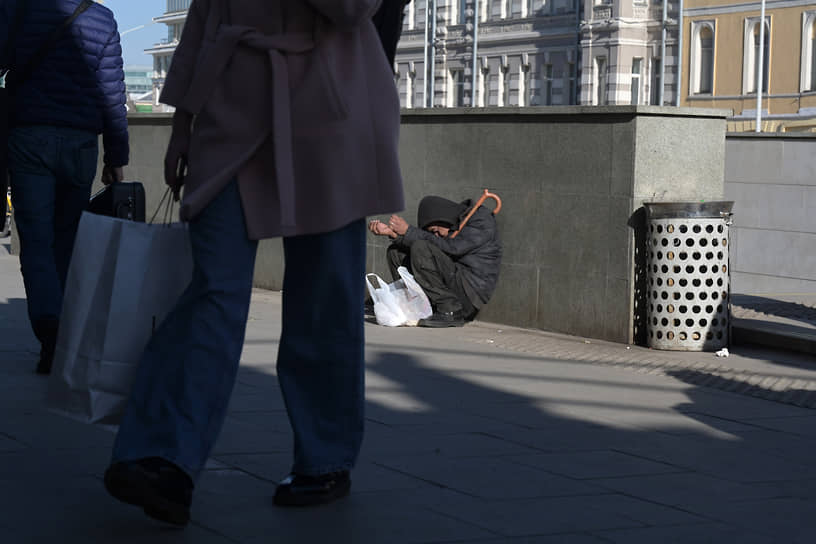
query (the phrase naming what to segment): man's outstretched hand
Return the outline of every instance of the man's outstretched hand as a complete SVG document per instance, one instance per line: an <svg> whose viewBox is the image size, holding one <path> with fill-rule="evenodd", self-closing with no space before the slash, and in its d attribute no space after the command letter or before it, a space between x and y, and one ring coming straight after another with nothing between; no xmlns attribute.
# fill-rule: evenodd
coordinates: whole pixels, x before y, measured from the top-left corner
<svg viewBox="0 0 816 544"><path fill-rule="evenodd" d="M391 238L396 238L397 234L386 224L378 220L373 220L369 222L369 229L373 234L381 236L388 236Z"/></svg>
<svg viewBox="0 0 816 544"><path fill-rule="evenodd" d="M410 225L401 217L396 215L392 215L389 220L388 227L398 235L401 236L405 235Z"/></svg>

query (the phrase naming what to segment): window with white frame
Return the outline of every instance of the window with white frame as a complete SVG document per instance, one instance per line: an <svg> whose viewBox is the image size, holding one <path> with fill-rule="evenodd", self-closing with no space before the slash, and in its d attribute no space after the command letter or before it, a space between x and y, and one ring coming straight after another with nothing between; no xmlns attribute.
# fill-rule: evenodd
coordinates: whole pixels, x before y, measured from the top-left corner
<svg viewBox="0 0 816 544"><path fill-rule="evenodd" d="M508 106L510 103L510 92L511 76L512 76L509 65L505 65L501 67L501 76L500 99L499 106Z"/></svg>
<svg viewBox="0 0 816 544"><path fill-rule="evenodd" d="M401 106L403 108L412 108L413 106L415 73L411 73L409 65L403 65L399 67L399 76L398 87Z"/></svg>
<svg viewBox="0 0 816 544"><path fill-rule="evenodd" d="M770 25L767 16L764 25L765 30L763 51L760 51L761 28L759 18L746 18L745 23L744 56L743 73L743 92L749 94L757 92L757 75L761 58L763 67L762 80L762 92L767 92L769 80L770 42Z"/></svg>
<svg viewBox="0 0 816 544"><path fill-rule="evenodd" d="M465 85L464 70L461 68L450 69L448 83L448 96L447 105L450 107L463 107L469 105L465 103L464 89Z"/></svg>
<svg viewBox="0 0 816 544"><path fill-rule="evenodd" d="M529 84L528 91L528 104L531 106L537 106L541 105L541 89L540 74L536 72L530 72L528 80Z"/></svg>
<svg viewBox="0 0 816 544"><path fill-rule="evenodd" d="M577 105L577 65L573 62L569 62L565 71L565 74L567 78L567 82L566 86L568 90L568 104L573 105Z"/></svg>
<svg viewBox="0 0 816 544"><path fill-rule="evenodd" d="M595 76L596 88L595 105L605 105L608 103L607 96L607 80L608 76L607 69L607 61L606 57L595 57Z"/></svg>
<svg viewBox="0 0 816 544"><path fill-rule="evenodd" d="M487 106L498 106L503 105L500 103L501 93L501 78L499 73L493 73L488 75L488 85Z"/></svg>
<svg viewBox="0 0 816 544"><path fill-rule="evenodd" d="M541 105L552 105L553 69L552 64L546 64L541 66Z"/></svg>
<svg viewBox="0 0 816 544"><path fill-rule="evenodd" d="M692 46L690 60L690 94L712 94L714 85L715 33L715 21L694 21L692 25Z"/></svg>
<svg viewBox="0 0 816 544"><path fill-rule="evenodd" d="M660 105L660 91L662 83L662 63L660 57L653 57L651 65L651 84L650 105Z"/></svg>
<svg viewBox="0 0 816 544"><path fill-rule="evenodd" d="M510 0L510 16L513 18L521 18L526 14L524 13L526 6L526 0Z"/></svg>
<svg viewBox="0 0 816 544"><path fill-rule="evenodd" d="M457 5L458 9L457 18L457 24L465 24L467 17L467 5L469 0L458 0Z"/></svg>
<svg viewBox="0 0 816 544"><path fill-rule="evenodd" d="M411 15L412 23L410 27L412 29L425 29L427 18L427 0L414 0L409 4L408 9L412 12Z"/></svg>
<svg viewBox="0 0 816 544"><path fill-rule="evenodd" d="M527 16L532 16L536 15L536 11L541 8L541 4L542 4L541 0L527 0L527 7L526 5Z"/></svg>
<svg viewBox="0 0 816 544"><path fill-rule="evenodd" d="M490 7L490 12L489 16L491 20L498 20L504 17L506 0L485 0L489 1Z"/></svg>
<svg viewBox="0 0 816 544"><path fill-rule="evenodd" d="M630 104L635 105L639 104L641 94L642 64L642 58L633 58L632 62L631 77L631 82L630 86L631 90L631 95Z"/></svg>
<svg viewBox="0 0 816 544"><path fill-rule="evenodd" d="M507 73L507 85L508 93L505 101L505 105L512 106L522 106L521 98L523 94L523 88L521 75L521 71L519 69L513 70L508 68Z"/></svg>
<svg viewBox="0 0 816 544"><path fill-rule="evenodd" d="M816 11L803 12L801 66L800 92L816 91Z"/></svg>

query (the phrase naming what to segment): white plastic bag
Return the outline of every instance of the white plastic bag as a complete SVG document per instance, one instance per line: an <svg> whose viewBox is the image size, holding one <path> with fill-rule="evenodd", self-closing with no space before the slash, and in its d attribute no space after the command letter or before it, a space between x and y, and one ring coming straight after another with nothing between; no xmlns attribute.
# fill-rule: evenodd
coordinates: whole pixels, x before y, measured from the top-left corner
<svg viewBox="0 0 816 544"><path fill-rule="evenodd" d="M378 324L391 327L402 326L416 326L419 320L429 317L432 313L431 305L427 296L411 274L404 266L397 269L401 279L389 284L376 274L366 274L366 283L374 305L374 312ZM371 282L371 277L376 278L379 287L375 288Z"/></svg>

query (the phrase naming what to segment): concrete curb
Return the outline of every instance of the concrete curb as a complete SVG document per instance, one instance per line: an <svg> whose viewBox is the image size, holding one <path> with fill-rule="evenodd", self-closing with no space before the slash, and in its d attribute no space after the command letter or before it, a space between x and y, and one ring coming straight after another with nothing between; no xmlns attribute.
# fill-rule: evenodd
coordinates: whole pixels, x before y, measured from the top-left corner
<svg viewBox="0 0 816 544"><path fill-rule="evenodd" d="M737 345L755 345L798 352L812 355L816 355L816 329L809 329L766 321L736 318L732 322L732 342Z"/></svg>

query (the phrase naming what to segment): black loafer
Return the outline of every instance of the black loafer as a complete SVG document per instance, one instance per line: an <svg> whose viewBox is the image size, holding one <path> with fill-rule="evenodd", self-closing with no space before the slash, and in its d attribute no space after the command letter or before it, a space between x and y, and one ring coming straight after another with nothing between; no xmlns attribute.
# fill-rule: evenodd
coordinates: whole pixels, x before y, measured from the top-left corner
<svg viewBox="0 0 816 544"><path fill-rule="evenodd" d="M464 326L465 322L463 315L461 311L454 311L452 312L435 312L428 318L419 320L418 325L420 327L438 328L453 327L460 327Z"/></svg>
<svg viewBox="0 0 816 544"><path fill-rule="evenodd" d="M278 485L274 498L274 503L278 506L309 506L328 503L348 495L351 487L351 483L349 471L341 471L318 476L310 476L295 474L291 474Z"/></svg>
<svg viewBox="0 0 816 544"><path fill-rule="evenodd" d="M156 457L113 463L106 471L104 478L105 487L112 496L125 503L142 507L146 515L161 521L182 527L188 524L190 517L190 507L192 500L193 483L189 476L174 464L161 458Z"/></svg>

